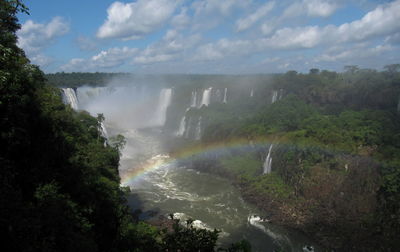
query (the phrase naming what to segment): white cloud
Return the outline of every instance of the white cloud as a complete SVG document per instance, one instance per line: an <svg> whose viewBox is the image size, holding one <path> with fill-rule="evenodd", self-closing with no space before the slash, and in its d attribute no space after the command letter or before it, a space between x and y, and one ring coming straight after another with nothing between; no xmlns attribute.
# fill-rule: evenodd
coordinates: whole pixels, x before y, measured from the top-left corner
<svg viewBox="0 0 400 252"><path fill-rule="evenodd" d="M219 51L213 43L209 43L201 46L197 49L193 58L195 61L199 61L206 60L204 61L213 60L217 60L222 59L224 55Z"/></svg>
<svg viewBox="0 0 400 252"><path fill-rule="evenodd" d="M138 49L136 48L131 48L125 47L121 48L115 47L117 48L112 48L106 51L102 51L98 54L92 57L91 60L95 65L104 68L106 68L118 66L122 64L127 60L131 59L138 51Z"/></svg>
<svg viewBox="0 0 400 252"><path fill-rule="evenodd" d="M261 25L261 31L263 35L268 35L272 33L275 27L271 23L267 22L265 22L265 23Z"/></svg>
<svg viewBox="0 0 400 252"><path fill-rule="evenodd" d="M49 65L54 61L53 58L46 56L42 54L38 54L29 58L32 64L38 65L42 67L45 67Z"/></svg>
<svg viewBox="0 0 400 252"><path fill-rule="evenodd" d="M234 12L238 10L242 10L247 9L250 4L253 0L197 0L192 3L191 8L194 12L193 17L193 24L192 28L195 30L208 30L217 26L224 20L229 20Z"/></svg>
<svg viewBox="0 0 400 252"><path fill-rule="evenodd" d="M72 58L68 63L60 67L61 70L64 71L70 72L79 71L77 72L84 71L89 71L94 69L90 69L89 65L87 64L87 60L80 58Z"/></svg>
<svg viewBox="0 0 400 252"><path fill-rule="evenodd" d="M289 66L293 65L290 63L283 63L278 65L278 69L282 70L286 70L290 67Z"/></svg>
<svg viewBox="0 0 400 252"><path fill-rule="evenodd" d="M135 2L129 3L114 2L107 10L108 16L106 21L99 29L97 33L97 38L109 38L134 39L138 39L158 29L164 25L167 20L171 17L174 12L176 4L174 0L139 0Z"/></svg>
<svg viewBox="0 0 400 252"><path fill-rule="evenodd" d="M306 15L312 17L327 17L331 15L337 10L338 6L337 4L331 1L321 0L304 0L300 2L296 2L292 4L284 11L283 16L285 18L291 18L303 15Z"/></svg>
<svg viewBox="0 0 400 252"><path fill-rule="evenodd" d="M267 47L286 49L308 48L312 48L319 44L323 37L321 37L322 33L320 28L316 26L307 26L309 27L288 28L284 28L277 31L275 33L272 37L261 41L264 42L264 46Z"/></svg>
<svg viewBox="0 0 400 252"><path fill-rule="evenodd" d="M392 44L400 44L400 32L399 32L397 33L396 33L392 35L390 35L385 38L385 42Z"/></svg>
<svg viewBox="0 0 400 252"><path fill-rule="evenodd" d="M239 19L236 23L236 30L240 32L249 28L252 26L268 13L274 8L275 2L268 2L260 7L253 13L245 18L243 18Z"/></svg>
<svg viewBox="0 0 400 252"><path fill-rule="evenodd" d="M177 30L168 30L162 39L158 42L150 45L143 49L124 47L117 47L104 50L88 59L79 58L75 58L61 67L61 70L66 71L97 71L97 69L101 69L112 70L112 69L125 64L145 65L170 61L180 58L182 59L186 50L193 47L198 44L201 39L200 35L196 34L186 37L179 34Z"/></svg>
<svg viewBox="0 0 400 252"><path fill-rule="evenodd" d="M363 18L350 23L346 23L339 26L336 31L339 39L341 37L341 41L357 40L361 40L381 35L388 35L394 32L400 32L400 20L399 16L400 10L400 1L398 0L397 1L387 4L379 6L372 11L368 12Z"/></svg>
<svg viewBox="0 0 400 252"><path fill-rule="evenodd" d="M178 35L178 32L175 30L168 30L163 38L164 41L171 41L175 40Z"/></svg>
<svg viewBox="0 0 400 252"><path fill-rule="evenodd" d="M34 56L38 54L41 50L47 47L53 43L57 37L61 36L65 34L69 31L69 26L67 22L63 18L59 17L54 17L50 22L46 24L36 23L30 19L24 23L19 31L17 31L18 41L18 46L24 49L28 56Z"/></svg>
<svg viewBox="0 0 400 252"><path fill-rule="evenodd" d="M210 43L200 46L196 51L193 57L193 60L198 61L202 61L217 60L222 59L228 57L245 55L250 53L255 50L253 41L247 40L234 40L222 39L215 43Z"/></svg>
<svg viewBox="0 0 400 252"><path fill-rule="evenodd" d="M121 65L133 58L135 54L137 54L138 50L137 48L121 47L123 48L114 47L116 48L111 48L105 51L102 51L98 54L93 56L89 59L76 58L69 60L71 61L60 68L64 71L91 71L95 70L99 68L106 69L116 67Z"/></svg>
<svg viewBox="0 0 400 252"><path fill-rule="evenodd" d="M276 49L280 50L311 49L318 46L335 44L342 45L375 38L384 35L389 35L400 30L400 23L395 13L400 13L400 1L379 6L360 19L350 23L346 23L339 26L329 25L322 27L312 26L289 28L288 27L277 30L273 35L268 38L251 39L239 39L235 40L221 39L216 42L208 43L198 47L193 56L193 60L200 61L223 60L232 57L240 57L261 52L266 53ZM368 58L393 49L387 45L383 45L375 48L361 49L357 51L357 54L366 54ZM337 60L348 57L350 51L343 49L331 55L326 55L320 58L320 60Z"/></svg>
<svg viewBox="0 0 400 252"><path fill-rule="evenodd" d="M217 13L226 16L230 14L236 8L238 8L246 6L251 1L247 0L222 0L224 1L218 0L196 0L192 5L195 11L195 15L197 16L205 14Z"/></svg>
<svg viewBox="0 0 400 252"><path fill-rule="evenodd" d="M339 26L329 25L324 27L312 26L289 28L283 28L276 31L272 37L263 40L264 46L268 47L286 49L312 48L322 44L327 44L351 42L359 41L392 34L400 31L400 21L397 14L400 13L400 0L387 4L381 5L366 14L362 19L354 21L350 23L345 23Z"/></svg>
<svg viewBox="0 0 400 252"><path fill-rule="evenodd" d="M349 60L354 61L367 58L374 57L378 56L386 52L392 51L393 47L389 45L385 44L379 45L373 47L369 47L364 43L357 44L349 48L339 47L334 47L330 49L325 53L315 58L315 61L318 62L324 61L325 62L348 61Z"/></svg>
<svg viewBox="0 0 400 252"><path fill-rule="evenodd" d="M261 64L265 64L278 62L278 61L282 59L279 57L273 57L271 58L265 58L262 62L261 60Z"/></svg>
<svg viewBox="0 0 400 252"><path fill-rule="evenodd" d="M156 54L158 55L139 56L134 59L135 64L136 63L145 64L157 63L162 62L169 61L175 58L175 55L169 54Z"/></svg>
<svg viewBox="0 0 400 252"><path fill-rule="evenodd" d="M115 2L109 6L107 19L98 30L97 38L138 39L156 31L154 35L139 43L140 48L133 48L136 41L102 41L81 36L75 40L82 50L96 50L90 57L73 59L61 69L65 71L111 71L126 70L130 67L136 71L175 72L209 72L227 71L250 72L281 71L291 69L307 71L311 63L319 63L318 67L333 66L350 62L354 59L360 59L353 64L365 61L384 61L396 62L400 36L400 0L379 4L370 2L366 8L362 3L349 6L342 0L302 0L290 1L218 0L131 0L127 3ZM337 10L343 11L342 16L351 19L338 24L329 23L331 19L320 19L333 15ZM347 10L357 9L362 11L368 9L361 18L354 20ZM34 60L44 65L51 60L36 52ZM114 48L97 51L96 47L105 43ZM32 46L31 51L41 51ZM157 36L161 32L165 32L163 37Z"/></svg>
<svg viewBox="0 0 400 252"><path fill-rule="evenodd" d="M330 16L335 12L338 7L336 4L328 1L314 0L305 0L304 3L306 4L307 8L307 14L312 17L326 17Z"/></svg>
<svg viewBox="0 0 400 252"><path fill-rule="evenodd" d="M190 19L188 15L187 14L187 8L185 7L184 6L181 10L181 12L173 17L171 21L171 24L175 27L179 29L183 29L184 28L190 23Z"/></svg>
<svg viewBox="0 0 400 252"><path fill-rule="evenodd" d="M146 48L142 51L134 58L133 62L139 64L148 64L162 62L171 61L184 56L185 51L193 47L198 44L201 39L201 36L197 34L185 37L180 34L175 30L168 30L165 35L160 42L151 45Z"/></svg>

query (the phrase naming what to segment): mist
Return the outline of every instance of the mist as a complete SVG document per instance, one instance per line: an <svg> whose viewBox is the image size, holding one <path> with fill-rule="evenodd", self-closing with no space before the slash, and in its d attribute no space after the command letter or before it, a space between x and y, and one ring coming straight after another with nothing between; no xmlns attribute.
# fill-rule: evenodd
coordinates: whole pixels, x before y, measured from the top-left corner
<svg viewBox="0 0 400 252"><path fill-rule="evenodd" d="M171 89L161 89L149 88L145 86L116 85L110 82L109 86L96 88L85 86L78 88L77 93L80 104L79 108L87 111L94 115L102 113L106 119L105 121L107 125L111 125L118 128L137 128L158 127L163 125L165 121L165 110L170 101L171 95Z"/></svg>

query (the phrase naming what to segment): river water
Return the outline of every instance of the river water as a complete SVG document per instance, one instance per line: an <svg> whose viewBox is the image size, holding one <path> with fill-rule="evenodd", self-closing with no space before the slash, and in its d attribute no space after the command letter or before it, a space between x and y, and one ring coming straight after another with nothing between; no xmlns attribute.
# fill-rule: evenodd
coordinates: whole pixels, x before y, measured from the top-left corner
<svg viewBox="0 0 400 252"><path fill-rule="evenodd" d="M131 187L132 193L128 199L132 209L140 209L145 213L164 215L174 214L174 216L183 220L190 218L197 220L193 223L200 228L221 229L219 244L226 245L244 238L251 243L253 251L303 251L304 245L312 245L316 247L308 238L294 231L290 231L279 226L264 222L257 216L265 216L269 213L262 212L243 200L238 190L226 179L209 174L196 171L187 167L180 167L174 162L170 162L163 148L163 134L156 130L119 130L126 137L127 143L121 159L120 175L123 185ZM145 172L135 173L137 169Z"/></svg>

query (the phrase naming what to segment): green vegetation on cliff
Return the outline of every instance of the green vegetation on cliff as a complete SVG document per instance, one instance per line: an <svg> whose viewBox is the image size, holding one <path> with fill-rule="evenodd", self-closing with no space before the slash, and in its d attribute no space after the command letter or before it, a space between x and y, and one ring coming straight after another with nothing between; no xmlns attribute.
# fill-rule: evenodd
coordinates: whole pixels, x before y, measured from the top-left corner
<svg viewBox="0 0 400 252"><path fill-rule="evenodd" d="M239 184L246 198L262 208L274 213L274 220L302 230L314 236L325 246L345 250L390 251L400 246L397 237L400 227L400 120L398 109L400 90L400 74L397 65L389 65L381 72L349 66L344 74L314 69L308 74L302 74L292 71L273 77L267 85L255 87L255 99L247 103L232 101L227 104L215 104L192 111L187 115L202 116L204 126L201 144L206 146L215 143L235 141L235 139L248 139L248 144L257 143L264 138L265 146L261 151L255 147L250 155L247 149L243 154L233 153L215 160L206 170L230 176ZM268 148L267 143L274 143L271 155L272 159L272 173L262 175L262 167ZM270 94L274 91L283 94L282 98L271 104ZM193 163L203 169L200 161Z"/></svg>

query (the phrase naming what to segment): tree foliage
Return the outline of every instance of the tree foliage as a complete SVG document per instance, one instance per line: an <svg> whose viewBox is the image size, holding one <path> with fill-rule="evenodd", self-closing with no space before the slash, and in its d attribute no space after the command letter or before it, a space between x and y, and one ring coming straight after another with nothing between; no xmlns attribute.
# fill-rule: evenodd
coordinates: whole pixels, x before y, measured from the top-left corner
<svg viewBox="0 0 400 252"><path fill-rule="evenodd" d="M213 105L190 112L187 116L202 117L204 124L202 144L227 142L237 139L248 139L250 145L260 139L271 139L275 142L272 153L272 174L262 175L262 161L266 156L268 144L261 153L255 148L255 155L232 153L209 164L215 166L205 170L233 178L241 186L245 196L259 206L266 209L281 209L277 218L315 236L327 246L337 249L352 250L390 251L399 246L397 237L399 229L400 203L399 195L400 125L399 111L400 77L398 65L387 65L382 72L369 69L361 69L357 66L346 66L343 73L313 69L307 74L290 71L284 74L274 76L270 82L258 87L259 95L247 105L234 101L229 104ZM274 90L284 94L281 99L271 104L270 95ZM195 166L204 162L194 162Z"/></svg>

